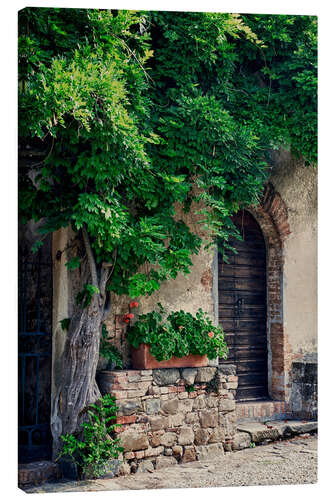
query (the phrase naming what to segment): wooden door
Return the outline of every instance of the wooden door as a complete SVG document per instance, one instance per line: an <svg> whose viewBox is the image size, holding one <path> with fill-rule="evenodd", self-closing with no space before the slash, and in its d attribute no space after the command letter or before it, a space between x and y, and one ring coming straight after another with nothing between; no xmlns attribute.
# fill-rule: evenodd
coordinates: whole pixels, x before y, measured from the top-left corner
<svg viewBox="0 0 333 500"><path fill-rule="evenodd" d="M225 361L221 360L222 363L231 363L236 365L239 385L236 396L237 400L251 400L267 398L267 346L266 323L266 255L265 242L260 227L252 215L246 211L242 211L232 218L234 223L240 230L243 237L242 241L232 239L232 246L237 250L237 254L228 251L229 264L224 262L219 251L219 273L218 283L219 291L219 322L224 330L227 344L229 348L229 358Z"/></svg>

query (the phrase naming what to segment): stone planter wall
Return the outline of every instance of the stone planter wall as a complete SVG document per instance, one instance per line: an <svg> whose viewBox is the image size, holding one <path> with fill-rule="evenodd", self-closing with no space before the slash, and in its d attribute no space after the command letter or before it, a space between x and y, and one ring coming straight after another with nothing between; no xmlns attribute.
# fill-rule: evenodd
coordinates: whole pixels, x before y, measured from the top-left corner
<svg viewBox="0 0 333 500"><path fill-rule="evenodd" d="M176 368L148 370L103 371L98 374L98 381L102 394L109 393L115 397L119 408L117 422L123 425L117 429L124 451L123 457L124 461L119 470L120 474L158 469L174 464L206 459L223 454L225 450L231 451L237 423L236 414L235 395L238 382L234 365L225 365L217 367L185 368Z"/></svg>

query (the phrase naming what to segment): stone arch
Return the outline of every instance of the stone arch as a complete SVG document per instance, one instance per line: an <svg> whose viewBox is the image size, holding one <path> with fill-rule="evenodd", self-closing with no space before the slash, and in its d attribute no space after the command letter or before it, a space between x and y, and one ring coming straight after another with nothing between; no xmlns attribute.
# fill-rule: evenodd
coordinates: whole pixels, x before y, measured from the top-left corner
<svg viewBox="0 0 333 500"><path fill-rule="evenodd" d="M289 369L288 363L289 346L284 328L283 313L283 267L284 263L283 250L284 244L286 239L290 233L290 229L288 221L288 210L280 195L270 182L265 187L264 193L260 203L257 207L249 206L248 211L255 217L259 224L265 238L267 255L267 324L268 346L268 385L270 397L275 400L286 400L287 396L288 373Z"/></svg>

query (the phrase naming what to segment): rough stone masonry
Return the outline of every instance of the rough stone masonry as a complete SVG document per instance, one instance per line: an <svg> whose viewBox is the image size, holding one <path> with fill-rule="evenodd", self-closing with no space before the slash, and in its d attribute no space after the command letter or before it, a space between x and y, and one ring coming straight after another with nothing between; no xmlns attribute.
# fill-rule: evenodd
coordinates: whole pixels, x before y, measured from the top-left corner
<svg viewBox="0 0 333 500"><path fill-rule="evenodd" d="M118 470L118 475L157 470L175 464L208 459L221 455L226 451L231 451L233 441L237 428L235 396L238 383L235 365L221 365L217 367L186 368L178 369L174 368L149 370L103 371L99 373L98 380L102 394L109 393L115 397L118 408L117 423L122 424L117 430L120 438L120 444L124 449L123 456L119 457L122 462Z"/></svg>

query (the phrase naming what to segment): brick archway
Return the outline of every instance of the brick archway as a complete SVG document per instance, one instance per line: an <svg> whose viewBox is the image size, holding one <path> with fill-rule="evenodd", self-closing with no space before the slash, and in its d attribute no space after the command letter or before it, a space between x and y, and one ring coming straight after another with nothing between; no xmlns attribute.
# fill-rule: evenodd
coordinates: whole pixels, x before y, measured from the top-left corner
<svg viewBox="0 0 333 500"><path fill-rule="evenodd" d="M287 400L287 393L289 364L288 355L290 350L284 329L283 314L283 266L284 262L283 253L283 249L284 243L290 232L288 220L288 210L279 193L275 191L274 187L271 183L267 183L263 196L259 206L255 207L250 207L248 210L256 219L260 226L265 239L267 252L267 324L268 346L268 385L270 397L275 400Z"/></svg>

